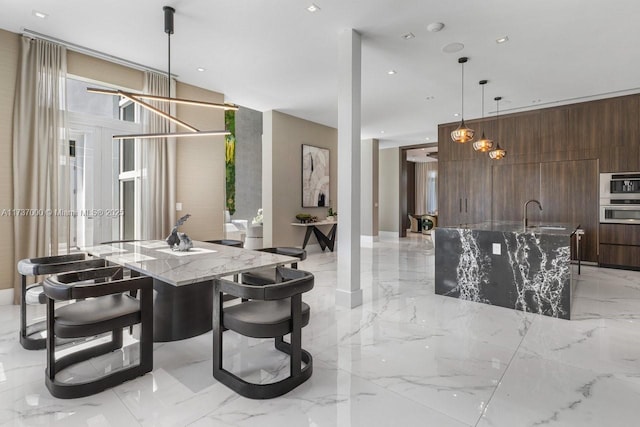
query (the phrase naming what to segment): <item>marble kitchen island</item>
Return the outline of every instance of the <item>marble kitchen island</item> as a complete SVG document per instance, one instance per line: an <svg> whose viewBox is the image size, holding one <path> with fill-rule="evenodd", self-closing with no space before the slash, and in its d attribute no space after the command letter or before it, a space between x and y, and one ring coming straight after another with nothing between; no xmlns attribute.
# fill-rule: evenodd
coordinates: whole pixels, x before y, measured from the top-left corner
<svg viewBox="0 0 640 427"><path fill-rule="evenodd" d="M572 287L571 242L578 224L562 224L558 223L530 226L525 229L522 222L492 221L460 227L440 227L435 229L435 290L436 294L515 309L570 320Z"/></svg>

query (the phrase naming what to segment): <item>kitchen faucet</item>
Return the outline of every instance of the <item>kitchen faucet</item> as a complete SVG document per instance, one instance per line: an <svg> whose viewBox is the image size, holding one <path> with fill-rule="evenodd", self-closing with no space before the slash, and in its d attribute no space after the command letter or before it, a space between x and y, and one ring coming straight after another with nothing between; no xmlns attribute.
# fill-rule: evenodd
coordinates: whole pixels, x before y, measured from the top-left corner
<svg viewBox="0 0 640 427"><path fill-rule="evenodd" d="M539 207L540 211L542 211L543 210L541 204L538 200L532 199L525 202L523 211L523 220L525 229L527 228L528 224L527 210L528 204L532 202L536 203Z"/></svg>

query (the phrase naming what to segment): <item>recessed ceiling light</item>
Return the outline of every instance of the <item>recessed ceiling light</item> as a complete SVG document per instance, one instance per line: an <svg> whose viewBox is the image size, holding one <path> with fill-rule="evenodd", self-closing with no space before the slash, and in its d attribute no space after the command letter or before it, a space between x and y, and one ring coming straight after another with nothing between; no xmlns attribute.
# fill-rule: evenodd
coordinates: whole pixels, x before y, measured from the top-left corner
<svg viewBox="0 0 640 427"><path fill-rule="evenodd" d="M197 71L202 72L206 71L206 69L202 67L198 67L197 70Z"/></svg>
<svg viewBox="0 0 640 427"><path fill-rule="evenodd" d="M428 141L431 139L428 137L427 137L424 139Z"/></svg>
<svg viewBox="0 0 640 427"><path fill-rule="evenodd" d="M313 13L317 12L321 10L320 7L313 3L307 7L307 9L308 11Z"/></svg>
<svg viewBox="0 0 640 427"><path fill-rule="evenodd" d="M46 19L48 16L49 15L42 12L35 10L33 10L32 13L35 16L42 19Z"/></svg>
<svg viewBox="0 0 640 427"><path fill-rule="evenodd" d="M395 70L390 70L386 73L389 75L393 75L397 73Z"/></svg>
<svg viewBox="0 0 640 427"><path fill-rule="evenodd" d="M444 27L445 26L444 24L440 22L435 22L437 23L432 23L427 26L427 30L431 32L437 32L441 31Z"/></svg>
<svg viewBox="0 0 640 427"><path fill-rule="evenodd" d="M441 50L445 53L455 53L460 51L464 49L464 44L458 42L454 42L446 45Z"/></svg>
<svg viewBox="0 0 640 427"><path fill-rule="evenodd" d="M406 40L407 40L415 38L415 35L411 32L404 34L401 37Z"/></svg>
<svg viewBox="0 0 640 427"><path fill-rule="evenodd" d="M496 43L501 44L509 41L509 40L508 36L504 36L497 39L496 38Z"/></svg>
<svg viewBox="0 0 640 427"><path fill-rule="evenodd" d="M459 117L460 115L460 113L454 113L454 117Z"/></svg>
<svg viewBox="0 0 640 427"><path fill-rule="evenodd" d="M379 132L382 134L383 134L386 132L383 130Z"/></svg>

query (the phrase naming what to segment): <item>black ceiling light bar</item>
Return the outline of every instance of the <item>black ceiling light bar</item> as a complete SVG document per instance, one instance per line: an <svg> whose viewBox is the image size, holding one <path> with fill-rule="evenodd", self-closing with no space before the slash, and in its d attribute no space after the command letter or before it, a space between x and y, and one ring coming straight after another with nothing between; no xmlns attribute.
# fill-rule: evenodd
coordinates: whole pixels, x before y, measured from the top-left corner
<svg viewBox="0 0 640 427"><path fill-rule="evenodd" d="M149 100L161 102L227 110L238 110L237 106L229 104L224 104L185 99L171 97L171 36L174 32L174 19L175 9L169 6L164 6L164 30L168 37L168 64L167 71L169 96L163 96L147 94L138 94L120 90L111 90L96 88L87 88L88 92L101 94L116 95L127 99L154 114L156 114L187 130L187 132L174 132L147 134L125 135L115 135L112 139L128 139L137 138L142 139L172 137L188 137L222 135L229 135L230 131L224 130L201 131L176 117L157 108L144 101Z"/></svg>

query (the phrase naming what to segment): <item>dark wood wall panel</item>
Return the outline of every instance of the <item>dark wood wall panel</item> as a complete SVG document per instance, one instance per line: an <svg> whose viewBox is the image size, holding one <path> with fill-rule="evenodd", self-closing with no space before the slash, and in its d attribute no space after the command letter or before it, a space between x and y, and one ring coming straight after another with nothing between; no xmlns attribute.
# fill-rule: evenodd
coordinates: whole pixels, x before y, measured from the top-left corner
<svg viewBox="0 0 640 427"><path fill-rule="evenodd" d="M507 157L500 161L489 161L486 154L474 152L471 143L457 144L452 142L449 135L459 123L447 123L439 126L439 219L440 224L456 225L474 219L499 219L518 220L522 217L522 203L538 193L544 208L541 218L546 221L579 222L586 232L583 242L583 260L598 261L598 233L599 229L598 206L598 186L599 172L640 171L640 95L625 96L500 116L497 123L494 117L467 121L467 125L477 131L476 140L484 129L486 136L494 140L507 150ZM473 205L473 218L460 211L460 202L466 200ZM601 250L608 251L612 245L600 245ZM611 254L600 255L601 259L610 259ZM467 184L476 177L477 183ZM483 214L477 212L483 209L488 211ZM534 184L538 175L539 185ZM615 248L616 253L624 249Z"/></svg>
<svg viewBox="0 0 640 427"><path fill-rule="evenodd" d="M543 205L542 221L555 222L565 222L573 224L579 224L586 232L581 242L582 260L596 262L598 249L598 204L599 178L597 160L578 160L574 161L550 162L540 163L540 200Z"/></svg>
<svg viewBox="0 0 640 427"><path fill-rule="evenodd" d="M531 199L538 199L540 194L540 168L539 163L529 163L525 164L497 164L492 166L492 218L505 220L518 221L523 220L523 207L525 202ZM539 221L541 218L539 210L536 206L530 206L528 218L532 221Z"/></svg>
<svg viewBox="0 0 640 427"><path fill-rule="evenodd" d="M406 187L407 191L407 213L420 214L424 212L416 212L415 203L415 198L416 194L415 192L416 188L415 169L415 162L407 162L407 183ZM405 224L410 223L408 217L407 218Z"/></svg>

